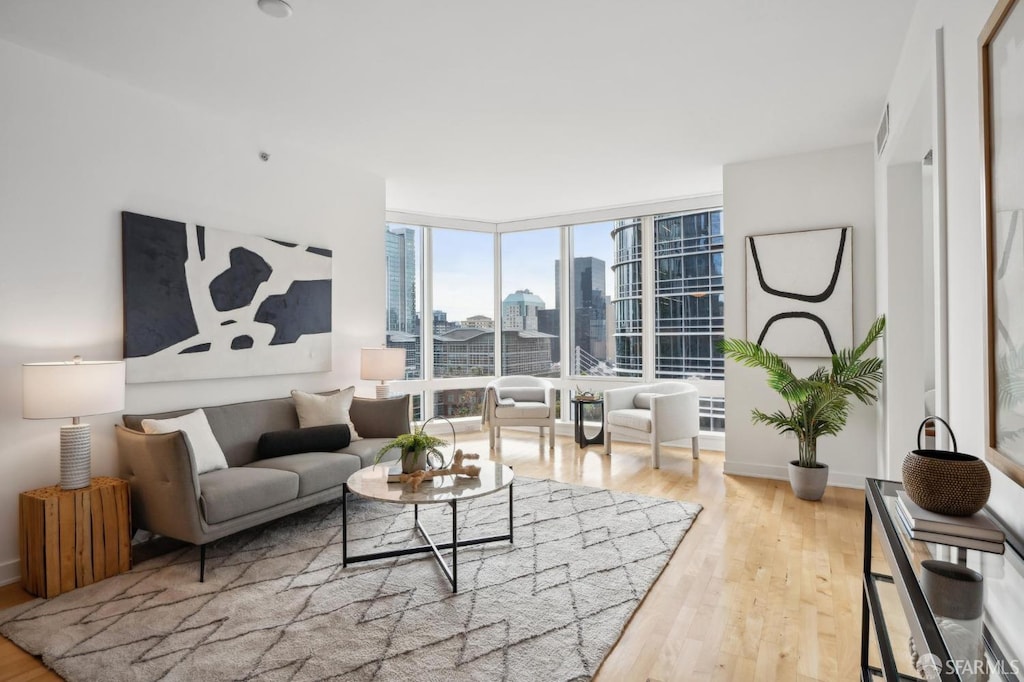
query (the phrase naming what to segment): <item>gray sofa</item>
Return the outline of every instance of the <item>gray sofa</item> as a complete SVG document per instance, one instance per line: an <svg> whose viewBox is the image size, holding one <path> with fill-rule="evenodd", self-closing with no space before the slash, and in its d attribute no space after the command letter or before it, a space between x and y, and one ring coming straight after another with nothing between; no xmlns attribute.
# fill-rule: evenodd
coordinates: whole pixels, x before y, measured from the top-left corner
<svg viewBox="0 0 1024 682"><path fill-rule="evenodd" d="M372 464L380 447L392 437L409 432L409 397L382 400L354 398L349 412L352 424L362 438L335 452L310 452L258 459L257 444L264 433L298 429L299 423L292 398L269 399L203 408L214 435L224 453L229 468L198 474L187 437L180 431L163 434L143 434L142 419L168 419L192 412L195 408L155 414L122 416L125 426L115 426L121 466L131 485L133 527L200 546L200 581L204 580L207 543L251 527L342 496L349 475ZM389 461L399 458L398 449L383 458Z"/></svg>

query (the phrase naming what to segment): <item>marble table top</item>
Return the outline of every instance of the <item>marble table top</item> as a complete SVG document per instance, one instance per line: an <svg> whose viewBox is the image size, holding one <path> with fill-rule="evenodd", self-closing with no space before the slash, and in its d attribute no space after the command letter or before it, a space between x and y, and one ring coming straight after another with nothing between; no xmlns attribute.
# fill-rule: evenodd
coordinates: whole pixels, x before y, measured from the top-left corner
<svg viewBox="0 0 1024 682"><path fill-rule="evenodd" d="M486 495L508 487L514 479L514 472L509 466L486 460L466 462L481 467L479 479L462 476L443 476L424 481L417 492L413 492L410 483L387 483L390 463L379 464L359 470L348 479L348 486L350 491L363 497L380 501L404 504L427 504L469 499Z"/></svg>

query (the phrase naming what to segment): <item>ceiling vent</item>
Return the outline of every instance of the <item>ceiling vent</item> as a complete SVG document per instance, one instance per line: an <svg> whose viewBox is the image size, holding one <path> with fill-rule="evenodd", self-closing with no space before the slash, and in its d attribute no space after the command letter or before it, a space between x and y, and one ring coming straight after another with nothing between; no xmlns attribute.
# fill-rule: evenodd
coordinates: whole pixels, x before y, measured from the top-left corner
<svg viewBox="0 0 1024 682"><path fill-rule="evenodd" d="M884 148L888 138L890 122L889 115L889 104L887 103L884 108L882 117L876 136L876 155L880 156Z"/></svg>

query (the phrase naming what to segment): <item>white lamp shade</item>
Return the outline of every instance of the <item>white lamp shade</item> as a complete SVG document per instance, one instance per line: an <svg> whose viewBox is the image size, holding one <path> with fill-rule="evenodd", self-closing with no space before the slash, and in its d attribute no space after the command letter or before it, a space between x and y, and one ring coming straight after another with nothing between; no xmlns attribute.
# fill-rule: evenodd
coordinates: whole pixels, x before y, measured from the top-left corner
<svg viewBox="0 0 1024 682"><path fill-rule="evenodd" d="M23 417L29 419L70 418L118 411L124 409L125 383L125 363L121 361L78 361L79 362L32 363L23 365Z"/></svg>
<svg viewBox="0 0 1024 682"><path fill-rule="evenodd" d="M400 379L404 378L406 354L405 349L398 348L375 347L377 348L361 348L361 367L360 378L366 380L377 380L384 381Z"/></svg>

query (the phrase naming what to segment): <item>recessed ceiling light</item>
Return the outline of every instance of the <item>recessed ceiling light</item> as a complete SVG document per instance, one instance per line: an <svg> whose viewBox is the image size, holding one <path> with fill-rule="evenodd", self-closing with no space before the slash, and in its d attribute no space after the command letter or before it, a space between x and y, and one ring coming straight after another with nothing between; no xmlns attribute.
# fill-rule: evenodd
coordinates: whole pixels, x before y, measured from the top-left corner
<svg viewBox="0 0 1024 682"><path fill-rule="evenodd" d="M284 0L257 0L258 8L266 14L275 18L287 18L291 16L292 12L292 7Z"/></svg>

